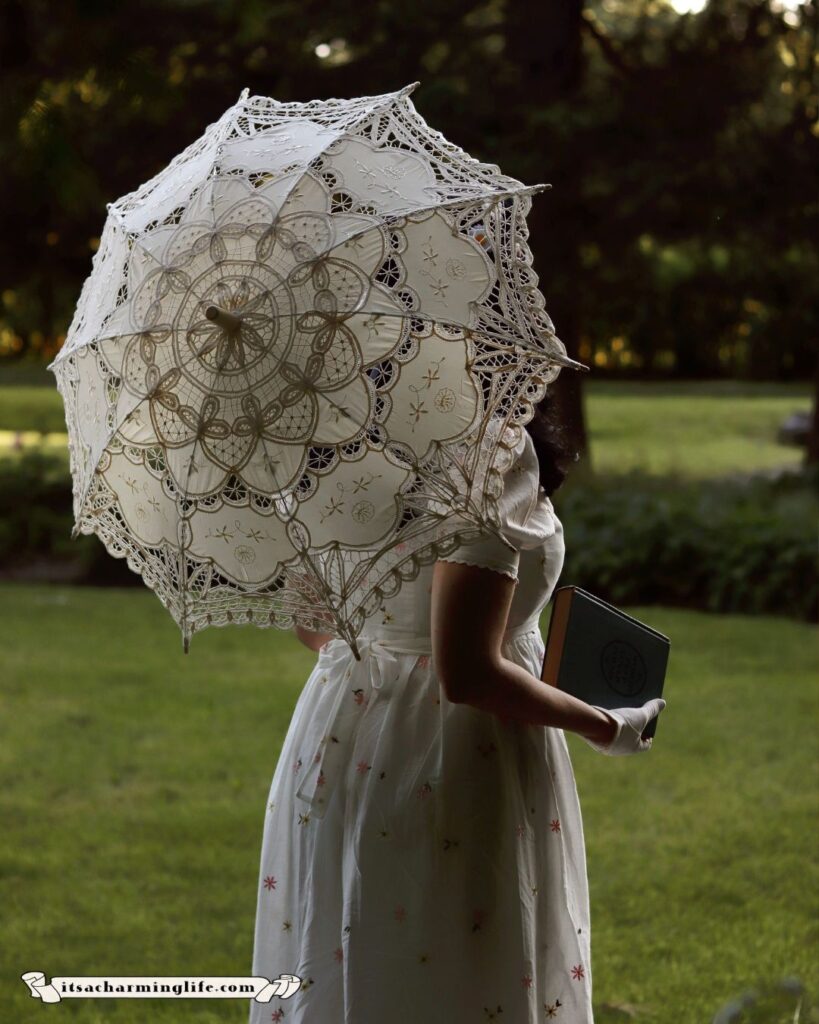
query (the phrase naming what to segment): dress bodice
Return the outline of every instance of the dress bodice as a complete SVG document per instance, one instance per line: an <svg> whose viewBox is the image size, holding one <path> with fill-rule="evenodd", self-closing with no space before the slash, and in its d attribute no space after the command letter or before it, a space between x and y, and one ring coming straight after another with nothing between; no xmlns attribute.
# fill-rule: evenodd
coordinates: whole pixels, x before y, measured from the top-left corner
<svg viewBox="0 0 819 1024"><path fill-rule="evenodd" d="M503 534L509 544L488 533L474 541L463 543L443 560L482 566L508 575L517 581L507 621L507 631L538 626L541 613L550 599L562 571L565 553L563 529L550 499L539 484L538 462L531 436L523 430L505 478L499 508ZM392 639L426 637L431 633L431 594L434 563L422 567L416 580L404 582L396 595L384 599L379 609L366 620L362 632L364 636L389 635Z"/></svg>

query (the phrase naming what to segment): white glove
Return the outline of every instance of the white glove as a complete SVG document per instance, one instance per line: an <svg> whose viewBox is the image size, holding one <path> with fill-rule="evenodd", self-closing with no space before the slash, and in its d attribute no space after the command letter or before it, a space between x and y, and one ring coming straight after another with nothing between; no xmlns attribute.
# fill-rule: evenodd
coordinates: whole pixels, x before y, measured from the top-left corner
<svg viewBox="0 0 819 1024"><path fill-rule="evenodd" d="M661 698L654 698L640 707L628 707L616 709L607 709L594 705L599 710L612 717L618 725L616 734L607 747L593 741L584 736L583 739L596 750L607 755L627 755L651 750L652 738L643 739L642 734L651 720L662 711L667 702Z"/></svg>

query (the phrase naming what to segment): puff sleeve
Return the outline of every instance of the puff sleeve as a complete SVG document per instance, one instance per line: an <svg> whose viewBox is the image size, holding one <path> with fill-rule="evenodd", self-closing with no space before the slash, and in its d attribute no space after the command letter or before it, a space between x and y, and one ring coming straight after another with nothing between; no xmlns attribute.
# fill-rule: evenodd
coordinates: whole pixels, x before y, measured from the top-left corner
<svg viewBox="0 0 819 1024"><path fill-rule="evenodd" d="M504 476L503 490L498 503L503 540L488 531L477 539L462 542L451 553L440 556L438 560L485 567L504 574L517 582L520 551L539 547L557 530L552 503L539 484L539 466L531 435L525 430L521 430L522 436L515 448L514 457Z"/></svg>

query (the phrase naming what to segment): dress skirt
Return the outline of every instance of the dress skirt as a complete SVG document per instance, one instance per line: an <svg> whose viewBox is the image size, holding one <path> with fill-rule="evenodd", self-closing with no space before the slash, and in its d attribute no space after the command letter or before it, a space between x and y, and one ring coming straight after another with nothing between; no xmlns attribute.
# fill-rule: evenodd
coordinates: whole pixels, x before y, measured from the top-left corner
<svg viewBox="0 0 819 1024"><path fill-rule="evenodd" d="M301 985L291 997L250 1005L250 1024L486 1024L536 1024L550 1019L568 1024L592 1024L589 909L583 825L571 761L562 729L518 723L446 698L433 668L430 638L410 638L383 630L360 640L360 662L341 638L326 643L297 702L270 788L263 832L252 973L273 980L283 973L299 976ZM537 621L506 631L503 655L539 677L545 647Z"/></svg>

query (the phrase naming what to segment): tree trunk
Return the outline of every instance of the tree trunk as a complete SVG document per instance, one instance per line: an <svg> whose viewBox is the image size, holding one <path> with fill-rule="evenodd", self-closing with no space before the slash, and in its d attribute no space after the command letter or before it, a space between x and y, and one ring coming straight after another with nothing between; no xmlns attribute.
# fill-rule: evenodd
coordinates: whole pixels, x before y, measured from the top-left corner
<svg viewBox="0 0 819 1024"><path fill-rule="evenodd" d="M558 100L565 102L582 87L585 68L582 44L583 0L565 0L561 3L530 4L527 0L511 0L507 17L507 52L520 71L520 82L545 104ZM540 283L556 332L572 358L579 359L582 297L574 282L582 280L576 222L571 211L581 209L582 168L575 166L560 181L559 192L535 195L528 221L531 248L535 256L534 268L541 279ZM583 372L564 368L550 391L555 399L560 420L566 424L573 443L583 461L591 464L583 400ZM540 136L522 119L530 108L513 89L506 98L505 105L515 136L525 139L529 152L537 148ZM561 303L550 300L548 253L553 261L560 260L560 274L568 286ZM534 155L539 166L548 169L553 160L548 138L544 135L543 152ZM552 180L546 169L536 181ZM555 215L556 202L562 212Z"/></svg>
<svg viewBox="0 0 819 1024"><path fill-rule="evenodd" d="M583 400L585 372L563 367L557 379L549 388L555 400L557 417L565 425L572 444L587 469L593 469ZM557 335L566 346L568 354L573 358L579 359L579 344L581 332L582 298L572 283L571 291L567 294L565 303L555 304L550 313L554 321ZM572 274L572 282L581 280L579 266L576 274Z"/></svg>

